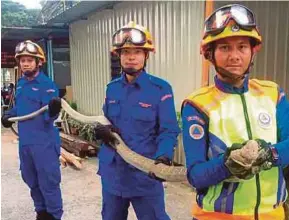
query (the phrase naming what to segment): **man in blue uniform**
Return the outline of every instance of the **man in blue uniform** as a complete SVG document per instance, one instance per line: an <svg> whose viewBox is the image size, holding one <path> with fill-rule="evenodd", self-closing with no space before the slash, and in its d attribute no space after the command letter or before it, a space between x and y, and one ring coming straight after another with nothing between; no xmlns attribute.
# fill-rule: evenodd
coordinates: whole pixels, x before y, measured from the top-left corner
<svg viewBox="0 0 289 220"><path fill-rule="evenodd" d="M149 158L155 159L157 163L171 164L174 148L177 142L177 137L180 131L178 126L174 104L173 93L171 86L165 81L149 74L144 70L150 51L155 51L150 34L144 27L131 22L117 31L113 36L113 51L119 55L122 68L122 76L107 85L106 97L103 109L105 115L111 122L127 145L135 152ZM170 219L165 210L164 193L164 189L161 181L155 177L153 173L149 176L128 164L112 149L108 145L104 144L101 148L99 154L99 169L98 174L101 175L103 199L102 216L104 220L123 220L127 219L128 213L128 208L131 202L139 220L165 220ZM96 127L96 135L103 139L101 131L110 128Z"/></svg>
<svg viewBox="0 0 289 220"><path fill-rule="evenodd" d="M48 104L50 109L46 112L30 120L23 121L18 123L19 139L19 145L20 167L23 180L29 186L37 215L36 220L53 220L60 219L63 213L61 192L60 187L61 176L59 159L60 153L60 139L58 130L53 126L53 122L57 117L61 108L61 102L58 96L58 90L55 84L40 70L40 66L46 61L44 53L40 46L30 41L25 41L18 44L15 51L16 53L15 57L24 76L18 80L16 91L16 104L14 108L4 113L1 120L4 127L8 128L12 126L12 122L8 121L9 117L22 116L35 111Z"/></svg>

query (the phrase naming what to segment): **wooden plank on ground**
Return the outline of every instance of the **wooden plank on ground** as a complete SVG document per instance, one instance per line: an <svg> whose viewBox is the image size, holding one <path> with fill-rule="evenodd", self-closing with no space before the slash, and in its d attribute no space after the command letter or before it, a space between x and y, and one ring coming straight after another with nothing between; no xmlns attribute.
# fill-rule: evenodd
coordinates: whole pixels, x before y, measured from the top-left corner
<svg viewBox="0 0 289 220"><path fill-rule="evenodd" d="M79 137L67 134L65 134L62 132L60 132L61 142L61 146L69 152L73 153L74 154L79 157L83 158L87 156L89 150L88 148L90 144L80 139Z"/></svg>

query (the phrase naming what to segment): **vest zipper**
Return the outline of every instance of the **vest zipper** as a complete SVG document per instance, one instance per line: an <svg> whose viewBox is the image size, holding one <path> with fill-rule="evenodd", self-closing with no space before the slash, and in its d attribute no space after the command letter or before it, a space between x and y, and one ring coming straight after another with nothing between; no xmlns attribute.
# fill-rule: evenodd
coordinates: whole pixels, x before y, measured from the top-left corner
<svg viewBox="0 0 289 220"><path fill-rule="evenodd" d="M244 94L240 94L243 107L245 120L246 124L247 131L249 139L250 140L252 140L253 139L252 132L250 124L250 122L248 114L246 102ZM259 220L258 211L260 204L261 200L261 196L260 181L259 174L256 174L256 179L257 197L256 204L254 212L254 216L255 220Z"/></svg>

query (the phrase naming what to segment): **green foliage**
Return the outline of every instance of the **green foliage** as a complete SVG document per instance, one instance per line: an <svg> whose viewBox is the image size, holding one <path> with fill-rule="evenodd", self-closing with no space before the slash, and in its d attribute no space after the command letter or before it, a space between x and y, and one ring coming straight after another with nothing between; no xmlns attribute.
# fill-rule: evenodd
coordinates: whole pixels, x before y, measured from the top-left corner
<svg viewBox="0 0 289 220"><path fill-rule="evenodd" d="M95 138L94 129L94 125L89 124L85 124L75 120L70 117L69 116L67 120L69 125L72 128L76 128L78 132L78 135L84 139L90 142L95 141L94 136Z"/></svg>
<svg viewBox="0 0 289 220"><path fill-rule="evenodd" d="M82 127L81 125L79 132L79 136L88 141L91 142L95 140L94 138L95 136L94 130L94 126L90 124L87 124L83 125L82 123Z"/></svg>
<svg viewBox="0 0 289 220"><path fill-rule="evenodd" d="M85 140L90 142L95 141L94 136L95 138L94 129L94 125L89 124L85 124L76 120L72 118L68 115L65 116L65 117L68 123L70 128L73 128L77 130L78 132L78 136L82 137ZM77 103L74 101L67 102L73 110L77 111Z"/></svg>
<svg viewBox="0 0 289 220"><path fill-rule="evenodd" d="M23 5L19 3L11 1L12 0L4 0L6 1L1 1L1 14L2 26L11 27L21 27L37 25L37 18L41 10L39 9L28 9Z"/></svg>
<svg viewBox="0 0 289 220"><path fill-rule="evenodd" d="M177 121L180 128L182 129L182 123L181 112L176 112L177 117Z"/></svg>
<svg viewBox="0 0 289 220"><path fill-rule="evenodd" d="M68 102L71 108L75 110L76 112L77 110L77 103L73 101L69 102Z"/></svg>
<svg viewBox="0 0 289 220"><path fill-rule="evenodd" d="M77 128L79 130L82 126L81 122L75 120L69 116L67 116L67 121L70 127L73 128Z"/></svg>

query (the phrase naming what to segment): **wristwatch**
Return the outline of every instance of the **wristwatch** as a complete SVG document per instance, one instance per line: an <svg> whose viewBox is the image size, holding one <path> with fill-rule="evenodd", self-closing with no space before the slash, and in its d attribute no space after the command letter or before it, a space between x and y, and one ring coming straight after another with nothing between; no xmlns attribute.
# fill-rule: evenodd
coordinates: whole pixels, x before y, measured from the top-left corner
<svg viewBox="0 0 289 220"><path fill-rule="evenodd" d="M279 157L278 151L277 150L274 146L270 146L272 158L272 162L274 163L278 161Z"/></svg>

